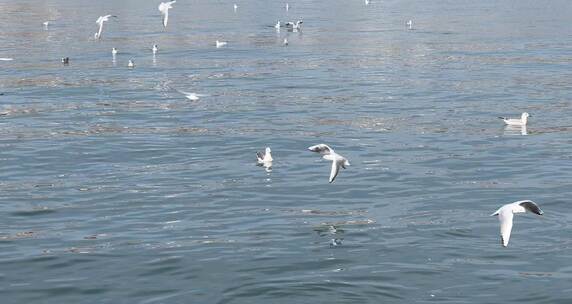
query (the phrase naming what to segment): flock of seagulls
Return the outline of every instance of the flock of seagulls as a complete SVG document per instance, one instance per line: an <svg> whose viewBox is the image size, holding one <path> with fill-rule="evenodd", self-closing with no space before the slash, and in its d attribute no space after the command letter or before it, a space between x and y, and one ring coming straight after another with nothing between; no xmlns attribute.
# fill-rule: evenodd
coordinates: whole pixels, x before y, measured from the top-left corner
<svg viewBox="0 0 572 304"><path fill-rule="evenodd" d="M492 216L498 216L500 224L500 237L502 246L507 247L509 242L513 225L513 218L515 213L520 213L531 212L541 216L544 212L532 200L523 200L501 206ZM341 168L345 169L350 166L349 160L345 157L335 152L333 148L325 144L318 144L308 148L308 150L320 154L322 158L331 162L330 174L328 179L329 183L333 183L339 174ZM266 147L265 150L256 153L257 161L257 165L265 168L266 172L271 172L273 160L270 147ZM499 117L508 126L526 127L529 117L533 117L529 113L523 112L520 119ZM177 0L160 3L158 7L162 17L162 24L165 29L168 26L169 12ZM283 27L291 31L300 31L302 27L303 21L289 22L282 23L278 20L274 27L278 32ZM97 41L102 38L104 23L118 16L110 15L100 16L96 21L98 29L94 36ZM190 92L178 91L191 101L197 101L202 97L207 95ZM220 48L226 46L228 42L216 40L215 47ZM409 19L406 23L406 27L411 30L413 29L413 21ZM158 47L155 43L151 49L154 56L158 52ZM129 59L128 68L134 68L135 64L133 59ZM69 57L64 57L61 62L65 65L69 65ZM341 240L334 240L331 246L336 246L341 245ZM115 56L118 52L117 48L112 48L112 55ZM42 23L47 30L50 21ZM288 45L288 40L284 37L283 44L284 46ZM290 7L287 2L284 8L288 11ZM11 60L11 58L0 58L0 60L6 61ZM237 11L238 5L234 4L234 11ZM370 0L365 0L366 5L370 5Z"/></svg>

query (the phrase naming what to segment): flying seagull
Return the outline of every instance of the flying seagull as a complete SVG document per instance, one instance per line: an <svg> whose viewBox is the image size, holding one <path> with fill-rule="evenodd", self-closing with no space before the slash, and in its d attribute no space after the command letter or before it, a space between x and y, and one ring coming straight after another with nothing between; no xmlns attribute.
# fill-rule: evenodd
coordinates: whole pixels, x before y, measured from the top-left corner
<svg viewBox="0 0 572 304"><path fill-rule="evenodd" d="M179 91L181 90L177 91L185 96L186 98L192 101L197 101L201 98L199 97L205 97L209 95L203 94L199 94L192 92Z"/></svg>
<svg viewBox="0 0 572 304"><path fill-rule="evenodd" d="M169 14L169 9L173 8L172 7L172 4L176 3L176 0L172 1L166 2L161 2L158 7L158 10L161 12L162 16L162 23L165 29L167 26Z"/></svg>
<svg viewBox="0 0 572 304"><path fill-rule="evenodd" d="M227 42L223 41L216 40L215 43L216 48L220 48L227 45Z"/></svg>
<svg viewBox="0 0 572 304"><path fill-rule="evenodd" d="M413 29L413 22L412 20L408 20L406 23L406 25L410 31L411 30Z"/></svg>
<svg viewBox="0 0 572 304"><path fill-rule="evenodd" d="M544 212L531 200L524 200L504 205L490 216L498 216L500 224L501 243L504 247L508 246L509 241L513 224L513 217L515 213L524 213L527 211L534 213L538 215L543 215Z"/></svg>
<svg viewBox="0 0 572 304"><path fill-rule="evenodd" d="M320 153L324 159L332 161L331 174L330 172L329 183L333 182L338 174L341 166L345 170L346 166L350 166L349 162L346 158L341 155L337 154L332 148L325 144L320 144L307 148L311 151Z"/></svg>
<svg viewBox="0 0 572 304"><path fill-rule="evenodd" d="M101 39L102 32L103 30L103 26L104 22L109 21L110 16L111 17L115 17L116 19L116 16L112 15L104 15L106 16L101 16L96 20L96 24L100 25L99 26L98 33L97 31L94 35L95 39Z"/></svg>
<svg viewBox="0 0 572 304"><path fill-rule="evenodd" d="M498 117L503 120L506 125L517 126L525 126L527 125L527 121L529 117L532 117L529 113L525 112L521 114L521 118L519 119L514 119L503 117Z"/></svg>

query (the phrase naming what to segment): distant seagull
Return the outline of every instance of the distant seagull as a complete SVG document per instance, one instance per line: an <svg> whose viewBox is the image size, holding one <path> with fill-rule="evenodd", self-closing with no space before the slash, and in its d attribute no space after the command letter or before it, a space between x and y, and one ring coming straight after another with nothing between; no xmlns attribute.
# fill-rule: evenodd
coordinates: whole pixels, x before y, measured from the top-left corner
<svg viewBox="0 0 572 304"><path fill-rule="evenodd" d="M283 43L284 46L287 46L289 43L287 39L288 38L284 38Z"/></svg>
<svg viewBox="0 0 572 304"><path fill-rule="evenodd" d="M514 119L503 117L498 117L503 120L506 125L517 126L525 126L527 125L527 121L529 117L532 117L529 113L525 112L521 114L521 118L519 119Z"/></svg>
<svg viewBox="0 0 572 304"><path fill-rule="evenodd" d="M413 22L412 20L408 20L406 23L406 25L410 31L411 30L413 29Z"/></svg>
<svg viewBox="0 0 572 304"><path fill-rule="evenodd" d="M112 55L116 55L118 52L118 51L115 47L113 48L112 49Z"/></svg>
<svg viewBox="0 0 572 304"><path fill-rule="evenodd" d="M50 23L50 21L46 21L44 22L43 23L43 24L46 30L47 28L48 30L48 27Z"/></svg>
<svg viewBox="0 0 572 304"><path fill-rule="evenodd" d="M12 61L15 59L11 58L2 57L1 59L0 57L0 61Z"/></svg>
<svg viewBox="0 0 572 304"><path fill-rule="evenodd" d="M341 167L345 169L345 167L350 165L349 161L344 157L334 152L334 150L325 144L320 144L307 148L311 151L320 153L324 159L332 161L331 174L330 172L329 183L333 182L338 174Z"/></svg>
<svg viewBox="0 0 572 304"><path fill-rule="evenodd" d="M198 94L193 92L177 91L179 92L184 95L185 95L186 98L192 101L197 101L201 98L199 97L205 97L209 95L202 94Z"/></svg>
<svg viewBox="0 0 572 304"><path fill-rule="evenodd" d="M273 159L271 153L271 149L268 147L266 147L264 152L260 151L256 153L257 157L257 165L265 167L267 172L271 171Z"/></svg>
<svg viewBox="0 0 572 304"><path fill-rule="evenodd" d="M289 11L289 5L287 2L285 6L286 11Z"/></svg>
<svg viewBox="0 0 572 304"><path fill-rule="evenodd" d="M365 0L365 5L369 5L370 4L370 0Z"/></svg>
<svg viewBox="0 0 572 304"><path fill-rule="evenodd" d="M67 65L69 64L69 57L63 57L61 60L62 64Z"/></svg>
<svg viewBox="0 0 572 304"><path fill-rule="evenodd" d="M169 14L169 9L173 8L172 7L172 4L176 3L176 0L172 1L166 2L161 2L158 7L158 10L161 12L162 16L162 23L165 29L167 26Z"/></svg>
<svg viewBox="0 0 572 304"><path fill-rule="evenodd" d="M236 2L233 6L234 10L234 12L236 12L238 8L238 4L237 6Z"/></svg>
<svg viewBox="0 0 572 304"><path fill-rule="evenodd" d="M343 242L343 239L341 238L334 238L332 239L331 239L330 243L330 247L334 247L341 246Z"/></svg>
<svg viewBox="0 0 572 304"><path fill-rule="evenodd" d="M294 30L298 30L301 29L301 26L303 22L302 20L299 20L295 22L297 23L291 22L286 22L285 25L286 28Z"/></svg>
<svg viewBox="0 0 572 304"><path fill-rule="evenodd" d="M152 51L154 55L158 52L158 48L157 44L154 44L152 48Z"/></svg>
<svg viewBox="0 0 572 304"><path fill-rule="evenodd" d="M134 68L135 66L133 59L130 59L127 66L129 67L127 68Z"/></svg>
<svg viewBox="0 0 572 304"><path fill-rule="evenodd" d="M227 45L227 42L223 41L216 40L215 43L216 48L219 48Z"/></svg>
<svg viewBox="0 0 572 304"><path fill-rule="evenodd" d="M281 26L281 22L278 20L276 24L275 23L274 28L278 31L279 31Z"/></svg>
<svg viewBox="0 0 572 304"><path fill-rule="evenodd" d="M544 213L533 201L527 200L524 200L504 205L494 213L490 216L498 216L500 223L500 227L501 243L504 247L508 246L509 241L513 224L513 217L515 213L524 213L527 211L540 215Z"/></svg>
<svg viewBox="0 0 572 304"><path fill-rule="evenodd" d="M97 39L101 39L102 32L103 30L103 26L104 22L109 21L109 18L112 17L117 17L113 15L107 15L103 16L100 16L95 23L99 25L98 33L97 31L94 36L96 40Z"/></svg>

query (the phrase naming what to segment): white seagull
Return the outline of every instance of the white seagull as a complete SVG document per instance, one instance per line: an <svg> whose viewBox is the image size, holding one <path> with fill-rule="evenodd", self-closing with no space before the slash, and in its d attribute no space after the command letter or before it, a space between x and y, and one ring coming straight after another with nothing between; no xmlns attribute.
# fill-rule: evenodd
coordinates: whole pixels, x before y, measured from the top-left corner
<svg viewBox="0 0 572 304"><path fill-rule="evenodd" d="M199 94L192 92L179 91L181 90L177 91L185 96L186 98L192 101L197 101L201 98L199 97L205 97L209 95L203 94Z"/></svg>
<svg viewBox="0 0 572 304"><path fill-rule="evenodd" d="M131 58L128 63L128 68L134 68L135 66L134 62Z"/></svg>
<svg viewBox="0 0 572 304"><path fill-rule="evenodd" d="M412 20L408 20L406 23L406 26L408 26L408 29L411 30L413 29L413 22Z"/></svg>
<svg viewBox="0 0 572 304"><path fill-rule="evenodd" d="M46 30L47 30L50 23L49 19L48 21L43 22L43 24Z"/></svg>
<svg viewBox="0 0 572 304"><path fill-rule="evenodd" d="M299 20L295 22L297 23L291 22L286 22L285 25L286 28L294 30L298 30L301 29L301 26L303 22L302 20Z"/></svg>
<svg viewBox="0 0 572 304"><path fill-rule="evenodd" d="M104 21L105 22L110 20L108 19L111 17L117 17L113 15L104 15L106 16L101 16L96 20L96 24L100 25L99 26L98 33L97 31L94 35L95 39L100 39L102 34Z"/></svg>
<svg viewBox="0 0 572 304"><path fill-rule="evenodd" d="M370 4L370 0L365 0L365 5L369 5Z"/></svg>
<svg viewBox="0 0 572 304"><path fill-rule="evenodd" d="M289 11L289 5L287 2L285 6L286 11Z"/></svg>
<svg viewBox="0 0 572 304"><path fill-rule="evenodd" d="M525 112L521 114L521 118L519 119L514 119L503 117L498 117L503 120L506 125L517 126L525 126L527 125L527 121L529 117L532 117L529 113Z"/></svg>
<svg viewBox="0 0 572 304"><path fill-rule="evenodd" d="M507 247L509 242L510 237L513 224L513 217L515 213L524 213L527 211L540 215L544 213L533 201L527 200L524 200L504 205L490 216L498 216L500 224L500 230L501 242L502 246Z"/></svg>
<svg viewBox="0 0 572 304"><path fill-rule="evenodd" d="M154 55L158 52L158 48L157 44L154 44L152 48L153 55Z"/></svg>
<svg viewBox="0 0 572 304"><path fill-rule="evenodd" d="M332 161L331 174L330 172L329 183L333 182L338 174L341 166L345 170L346 166L350 166L349 162L346 158L341 155L337 154L332 148L325 144L320 144L307 148L311 151L320 153L324 159Z"/></svg>
<svg viewBox="0 0 572 304"><path fill-rule="evenodd" d="M216 40L215 43L216 48L219 48L227 45L227 42Z"/></svg>
<svg viewBox="0 0 572 304"><path fill-rule="evenodd" d="M118 51L115 47L113 48L112 49L112 55L116 55L118 52Z"/></svg>
<svg viewBox="0 0 572 304"><path fill-rule="evenodd" d="M233 7L234 8L234 12L236 12L238 8L238 5L235 3Z"/></svg>
<svg viewBox="0 0 572 304"><path fill-rule="evenodd" d="M289 43L287 38L284 38L283 43L284 46L287 46Z"/></svg>
<svg viewBox="0 0 572 304"><path fill-rule="evenodd" d="M266 147L264 152L260 151L256 153L257 157L257 165L265 167L267 172L271 171L273 159L271 153L271 149L268 147Z"/></svg>
<svg viewBox="0 0 572 304"><path fill-rule="evenodd" d="M161 2L158 7L158 10L161 12L162 16L162 23L164 28L168 27L167 26L169 14L169 8L170 10L172 8L172 4L176 3L176 0L172 1L166 2Z"/></svg>
<svg viewBox="0 0 572 304"><path fill-rule="evenodd" d="M275 23L274 28L278 31L279 31L281 26L281 22L278 20L276 24Z"/></svg>

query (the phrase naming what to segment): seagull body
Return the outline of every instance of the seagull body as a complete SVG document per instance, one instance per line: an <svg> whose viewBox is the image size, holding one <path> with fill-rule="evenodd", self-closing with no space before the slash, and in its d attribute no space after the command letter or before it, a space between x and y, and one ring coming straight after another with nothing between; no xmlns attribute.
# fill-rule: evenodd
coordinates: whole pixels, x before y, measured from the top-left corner
<svg viewBox="0 0 572 304"><path fill-rule="evenodd" d="M324 159L332 161L331 174L330 172L329 183L333 182L338 174L340 169L340 167L345 169L347 165L350 166L349 162L346 158L341 155L337 154L332 148L325 144L317 144L319 145L312 146L308 148L310 151L320 153Z"/></svg>
<svg viewBox="0 0 572 304"><path fill-rule="evenodd" d="M227 42L216 40L215 43L216 48L219 48L227 45Z"/></svg>
<svg viewBox="0 0 572 304"><path fill-rule="evenodd" d="M134 68L135 66L134 62L131 58L128 63L128 67L130 68Z"/></svg>
<svg viewBox="0 0 572 304"><path fill-rule="evenodd" d="M199 94L192 92L178 91L182 94L185 95L186 98L192 101L197 101L202 97L209 96L204 94Z"/></svg>
<svg viewBox="0 0 572 304"><path fill-rule="evenodd" d="M270 171L272 166L273 159L271 153L271 149L268 147L266 147L264 152L260 151L256 153L257 157L257 165L265 167L267 171Z"/></svg>
<svg viewBox="0 0 572 304"><path fill-rule="evenodd" d="M168 27L167 26L169 15L169 9L173 8L172 7L172 4L176 3L176 0L172 1L166 2L161 2L158 7L158 10L161 12L162 16L162 23L164 28Z"/></svg>
<svg viewBox="0 0 572 304"><path fill-rule="evenodd" d="M284 46L287 46L289 43L287 38L284 38L283 43Z"/></svg>
<svg viewBox="0 0 572 304"><path fill-rule="evenodd" d="M513 218L515 213L524 213L527 211L540 215L544 213L533 201L527 200L524 200L504 205L490 216L498 216L500 224L500 230L501 242L502 246L507 247L509 242L510 237L513 224Z"/></svg>
<svg viewBox="0 0 572 304"><path fill-rule="evenodd" d="M61 59L61 61L64 65L68 65L69 63L69 57L65 57Z"/></svg>
<svg viewBox="0 0 572 304"><path fill-rule="evenodd" d="M519 119L514 119L503 117L498 117L503 120L506 125L517 126L525 126L527 125L527 121L529 117L533 117L526 112L525 112L521 114L521 118Z"/></svg>
<svg viewBox="0 0 572 304"><path fill-rule="evenodd" d="M157 44L154 44L152 48L152 51L154 55L158 52L158 48Z"/></svg>
<svg viewBox="0 0 572 304"><path fill-rule="evenodd" d="M286 11L289 11L289 5L287 2L285 6Z"/></svg>
<svg viewBox="0 0 572 304"><path fill-rule="evenodd" d="M118 52L118 51L115 47L113 48L112 49L112 55L116 55Z"/></svg>
<svg viewBox="0 0 572 304"><path fill-rule="evenodd" d="M279 31L281 26L281 22L278 20L276 24L274 26L275 29Z"/></svg>
<svg viewBox="0 0 572 304"><path fill-rule="evenodd" d="M94 36L96 40L97 39L100 39L102 34L104 21L105 22L110 20L108 19L111 17L117 17L113 15L104 15L106 16L101 16L96 20L96 24L100 25L99 26L98 32L96 32Z"/></svg>
<svg viewBox="0 0 572 304"><path fill-rule="evenodd" d="M369 5L370 4L370 0L365 0L365 5Z"/></svg>
<svg viewBox="0 0 572 304"><path fill-rule="evenodd" d="M238 7L239 6L235 3L233 7L235 12L237 11Z"/></svg>
<svg viewBox="0 0 572 304"><path fill-rule="evenodd" d="M406 23L406 27L407 26L409 30L412 30L413 29L412 24L413 26L413 22L412 20L408 20Z"/></svg>
<svg viewBox="0 0 572 304"><path fill-rule="evenodd" d="M43 22L44 27L47 29L50 23L50 21L47 21Z"/></svg>
<svg viewBox="0 0 572 304"><path fill-rule="evenodd" d="M295 22L286 22L285 25L286 28L294 30L298 30L301 29L301 26L303 22L302 20L299 20L294 23Z"/></svg>

